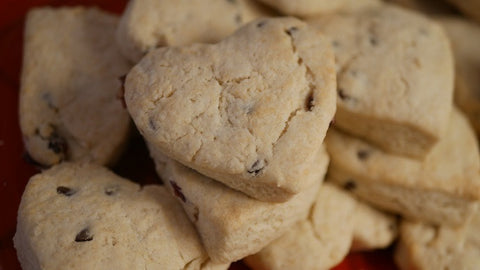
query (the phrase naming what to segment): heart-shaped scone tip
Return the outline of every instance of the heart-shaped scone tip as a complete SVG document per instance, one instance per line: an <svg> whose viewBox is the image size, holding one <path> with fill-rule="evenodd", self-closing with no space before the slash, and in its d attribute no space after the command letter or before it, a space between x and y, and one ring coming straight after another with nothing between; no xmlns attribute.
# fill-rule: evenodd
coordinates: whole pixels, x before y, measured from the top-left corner
<svg viewBox="0 0 480 270"><path fill-rule="evenodd" d="M189 46L160 48L149 53L127 75L125 86L125 99L129 112L141 133L153 148L197 171L260 200L269 201L284 201L312 185L318 179L311 168L336 109L336 78L333 53L329 43L318 30L309 27L306 23L294 18L260 19L246 25L229 37L216 44L196 44Z"/></svg>

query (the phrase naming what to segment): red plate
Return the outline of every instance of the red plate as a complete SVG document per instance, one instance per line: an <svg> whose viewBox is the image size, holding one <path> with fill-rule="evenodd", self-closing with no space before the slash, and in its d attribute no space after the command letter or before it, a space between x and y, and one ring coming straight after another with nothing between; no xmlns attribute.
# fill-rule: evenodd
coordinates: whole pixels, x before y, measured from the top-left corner
<svg viewBox="0 0 480 270"><path fill-rule="evenodd" d="M12 239L15 232L17 209L26 183L30 177L38 171L33 166L26 162L23 156L24 150L18 123L18 100L19 78L21 65L22 39L25 14L30 7L49 5L55 6L64 5L81 5L96 6L119 14L125 6L126 0L56 0L1 0L0 5L0 87L1 91L0 106L0 162L1 166L0 174L0 269L20 269L13 246ZM135 137L128 149L126 154L114 169L119 174L125 177L138 180L143 183L149 183L158 181L153 170L153 164L149 159L146 149L140 137ZM379 251L356 253L350 254L335 270L375 270L396 269L392 260L391 249ZM249 269L241 263L234 263L230 269L243 270Z"/></svg>

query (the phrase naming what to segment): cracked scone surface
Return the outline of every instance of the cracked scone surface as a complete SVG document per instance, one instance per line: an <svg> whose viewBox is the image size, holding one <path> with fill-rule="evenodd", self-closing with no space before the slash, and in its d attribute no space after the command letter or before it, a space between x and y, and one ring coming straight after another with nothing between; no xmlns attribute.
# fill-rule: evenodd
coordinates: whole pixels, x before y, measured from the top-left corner
<svg viewBox="0 0 480 270"><path fill-rule="evenodd" d="M141 187L134 183L119 177L102 167L95 165L86 165L70 163L63 163L32 177L27 186L22 198L18 214L17 232L14 238L15 247L23 269L210 269L210 262L193 227L180 206L164 187L153 185ZM228 264L224 266L217 269L228 269Z"/></svg>
<svg viewBox="0 0 480 270"><path fill-rule="evenodd" d="M208 43L217 42L232 33L242 25L254 19L272 14L253 0L159 0L130 0L122 17L117 32L117 43L123 54L136 64L149 50L162 46L172 46L189 45L195 43Z"/></svg>
<svg viewBox="0 0 480 270"><path fill-rule="evenodd" d="M334 182L350 190L363 199L381 208L398 213L411 219L431 222L435 224L461 225L471 215L474 208L474 202L480 198L480 160L477 140L474 132L467 119L458 109L454 109L451 114L447 133L432 150L424 161L389 154L361 140L332 129L328 133L325 141L331 158L329 174Z"/></svg>
<svg viewBox="0 0 480 270"><path fill-rule="evenodd" d="M330 38L335 52L338 87L337 112L335 116L335 126L347 132L363 138L389 152L423 159L445 133L452 106L453 88L453 60L449 42L442 28L434 22L419 14L391 5L384 4L378 7L363 9L357 12L341 13L322 17L310 21L310 25L320 30Z"/></svg>
<svg viewBox="0 0 480 270"><path fill-rule="evenodd" d="M477 133L480 134L480 75L480 45L480 25L461 18L451 17L436 18L445 29L451 41L456 63L455 92L455 102L462 111L466 113Z"/></svg>
<svg viewBox="0 0 480 270"><path fill-rule="evenodd" d="M86 161L109 165L118 156L128 136L130 125L128 113L116 97L121 85L118 78L128 72L129 66L113 44L118 18L98 10L77 7L75 8L47 8L33 9L27 16L24 41L24 51L20 95L19 115L21 128L27 151L36 162L48 166L65 160Z"/></svg>
<svg viewBox="0 0 480 270"><path fill-rule="evenodd" d="M289 0L258 0L278 10L287 15L291 15L303 17L307 17L329 13L347 10L353 10L357 9L371 6L380 4L380 0L337 0L333 1L327 0L297 0L293 1Z"/></svg>
<svg viewBox="0 0 480 270"><path fill-rule="evenodd" d="M297 222L306 218L327 170L328 162L328 156L323 146L319 151L314 167L317 175L317 180L313 187L301 192L286 202L281 203L263 202L252 198L198 173L170 159L159 153L152 153L158 173L171 193L175 195L184 208L193 224L196 226L206 250L213 261L226 262L236 261L259 251L269 243L281 235Z"/></svg>
<svg viewBox="0 0 480 270"><path fill-rule="evenodd" d="M478 210L472 219L462 226L458 227L438 226L434 226L418 222L404 221L400 228L400 238L395 251L394 258L400 270L405 270L413 269L422 270L451 269L472 270L476 270L480 264L480 240L478 234L480 227L480 216Z"/></svg>
<svg viewBox="0 0 480 270"><path fill-rule="evenodd" d="M335 112L336 104L334 60L330 45L319 32L308 27L305 23L293 18L263 19L252 22L218 44L198 44L182 47L160 48L151 52L131 70L126 79L125 96L127 107L137 127L153 149L201 173L260 200L269 201L284 201L310 186L317 180L311 165L316 159L316 154L322 143L327 129Z"/></svg>

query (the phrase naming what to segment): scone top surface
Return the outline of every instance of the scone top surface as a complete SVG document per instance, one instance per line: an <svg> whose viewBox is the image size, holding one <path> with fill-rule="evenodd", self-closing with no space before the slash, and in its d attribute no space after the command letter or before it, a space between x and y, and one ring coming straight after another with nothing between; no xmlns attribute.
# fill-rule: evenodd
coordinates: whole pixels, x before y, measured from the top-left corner
<svg viewBox="0 0 480 270"><path fill-rule="evenodd" d="M315 180L310 169L335 111L335 74L333 54L328 43L319 32L294 18L263 19L252 22L221 42L213 45L199 44L182 47L160 48L148 54L128 74L125 86L125 98L128 110L140 131L152 147L156 148L170 157L206 175L260 200L283 201L312 184Z"/></svg>
<svg viewBox="0 0 480 270"><path fill-rule="evenodd" d="M117 43L123 54L136 64L149 50L162 46L176 46L187 45L197 42L208 43L217 42L229 35L244 24L257 18L270 15L265 9L253 0L136 0L130 0L122 17L117 33Z"/></svg>
<svg viewBox="0 0 480 270"><path fill-rule="evenodd" d="M392 153L423 159L445 132L452 106L453 86L453 58L447 37L441 27L427 18L415 13L390 5L385 4L380 6L357 11L340 13L311 20L311 25L330 37L335 52L338 86L337 113L335 117L336 126L349 133L359 136Z"/></svg>
<svg viewBox="0 0 480 270"><path fill-rule="evenodd" d="M19 210L17 230L14 241L23 269L184 269L188 264L193 269L200 269L200 265L207 262L208 258L193 227L177 202L163 187L152 185L143 187L119 177L102 167L94 165L63 163L35 176L30 180L23 195Z"/></svg>
<svg viewBox="0 0 480 270"><path fill-rule="evenodd" d="M22 133L28 153L39 163L49 166L65 160L76 161L86 161L102 164L110 164L115 160L128 136L130 127L130 120L127 112L116 96L121 86L118 78L128 72L130 65L121 55L114 43L114 34L118 24L118 17L94 8L73 7L55 8L35 8L28 13L25 27L23 64L20 91L19 116Z"/></svg>

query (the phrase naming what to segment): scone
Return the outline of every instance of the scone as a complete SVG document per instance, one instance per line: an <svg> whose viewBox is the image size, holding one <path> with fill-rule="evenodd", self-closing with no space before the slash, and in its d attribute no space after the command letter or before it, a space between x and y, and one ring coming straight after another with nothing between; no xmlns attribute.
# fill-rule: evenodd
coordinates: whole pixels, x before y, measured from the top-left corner
<svg viewBox="0 0 480 270"><path fill-rule="evenodd" d="M22 76L21 77L19 113L20 125L27 151L34 160L42 165L49 166L65 160L94 162L100 164L111 164L119 154L129 134L130 122L128 114L117 96L121 86L119 77L126 74L130 67L121 55L114 44L114 35L118 20L115 16L92 8L70 7L68 8L40 8L30 11L26 20Z"/></svg>
<svg viewBox="0 0 480 270"><path fill-rule="evenodd" d="M380 0L334 0L336 1L327 0L258 0L260 1L283 13L283 14L304 17L309 17L329 13L348 10L353 10L357 9L371 6L380 4Z"/></svg>
<svg viewBox="0 0 480 270"><path fill-rule="evenodd" d="M316 30L294 18L259 19L246 25L229 37L216 44L196 44L189 46L160 48L150 52L127 75L125 87L125 98L128 109L138 129L154 151L158 151L188 167L259 200L281 202L310 187L317 181L317 176L312 168L330 122L335 112L336 105L334 57L329 42Z"/></svg>
<svg viewBox="0 0 480 270"><path fill-rule="evenodd" d="M317 156L316 167L317 182L312 187L296 195L285 203L275 203L258 201L198 173L158 153L151 153L155 160L158 173L171 193L175 195L182 205L199 233L206 250L212 260L216 262L226 262L237 261L248 255L258 252L269 243L280 236L298 221L306 218L327 170L328 162L328 155L323 147Z"/></svg>
<svg viewBox="0 0 480 270"><path fill-rule="evenodd" d="M254 270L265 269L273 270L282 269L305 269L314 270L329 269L341 262L348 253L352 240L354 225L354 220L353 216L356 206L356 200L344 191L325 182L320 189L315 202L310 211L310 215L304 220L299 222L286 233L282 236L272 242L258 253L244 259L245 263Z"/></svg>
<svg viewBox="0 0 480 270"><path fill-rule="evenodd" d="M455 101L459 108L466 113L477 133L480 134L480 44L480 26L464 19L452 17L437 18L441 24L446 30L451 42L455 58L456 67L455 88Z"/></svg>
<svg viewBox="0 0 480 270"><path fill-rule="evenodd" d="M423 159L445 133L452 106L453 88L453 59L448 40L442 28L436 23L419 14L391 5L385 4L379 7L366 9L356 12L335 14L310 20L310 25L330 37L335 51L338 87L337 112L335 116L335 126L351 134L361 137L391 153Z"/></svg>
<svg viewBox="0 0 480 270"><path fill-rule="evenodd" d="M454 5L459 9L465 14L474 20L478 23L480 23L480 0L449 0L447 1Z"/></svg>
<svg viewBox="0 0 480 270"><path fill-rule="evenodd" d="M390 244L396 236L396 219L388 215L381 216L381 212L376 212L373 216L371 211L377 211L356 200L352 195L329 183L325 183L320 189L314 204L307 219L299 222L286 233L256 254L245 258L246 264L255 270L300 269L318 270L331 268L341 262L350 249L353 239L359 239L365 249L370 248L379 248ZM376 227L378 235L365 232L373 230L369 228L356 228L360 226L370 225L380 221L381 225ZM369 233L368 243L362 241L363 237ZM385 243L385 234L390 234L389 243ZM383 226L384 221L389 221L388 226ZM384 229L385 233L379 231Z"/></svg>
<svg viewBox="0 0 480 270"><path fill-rule="evenodd" d="M404 221L401 226L400 237L394 256L395 261L401 270L408 270L412 269L421 270L453 269L466 270L477 270L480 264L480 243L478 233L480 226L480 214L476 213L473 219L464 225L459 227L433 226L417 222Z"/></svg>
<svg viewBox="0 0 480 270"><path fill-rule="evenodd" d="M163 46L175 46L188 45L199 42L206 43L217 42L229 35L242 25L254 19L272 14L263 7L251 0L130 0L122 16L117 33L117 43L123 54L136 64L149 50Z"/></svg>
<svg viewBox="0 0 480 270"><path fill-rule="evenodd" d="M361 140L332 129L327 136L326 143L331 159L329 174L336 183L346 188L365 200L383 209L397 213L414 220L420 220L440 224L460 225L470 216L475 207L474 202L480 198L480 160L477 139L468 121L456 108L451 115L448 129L446 134L432 150L424 161L388 154Z"/></svg>
<svg viewBox="0 0 480 270"><path fill-rule="evenodd" d="M18 213L17 231L14 238L14 242L18 257L23 269L203 269L227 269L229 264L217 265L210 262L194 228L180 206L164 187L155 185L141 186L117 176L106 169L97 165L87 165L71 163L63 163L32 177L24 192Z"/></svg>
<svg viewBox="0 0 480 270"><path fill-rule="evenodd" d="M354 215L354 219L353 240L351 250L356 251L365 251L384 248L388 247L396 238L398 234L397 217L383 212L373 207L362 201L358 200Z"/></svg>

